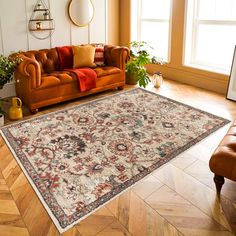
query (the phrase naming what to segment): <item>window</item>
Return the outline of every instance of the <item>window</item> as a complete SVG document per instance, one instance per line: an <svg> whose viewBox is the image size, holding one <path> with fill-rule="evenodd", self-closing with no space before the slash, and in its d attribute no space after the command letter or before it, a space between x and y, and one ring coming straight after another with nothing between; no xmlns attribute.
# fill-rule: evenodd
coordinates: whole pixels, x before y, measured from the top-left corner
<svg viewBox="0 0 236 236"><path fill-rule="evenodd" d="M168 62L169 56L170 30L170 18L171 0L132 0L131 5L132 3L132 18L131 36L132 40L139 41L144 41L154 48L154 54L157 58L161 58Z"/></svg>
<svg viewBox="0 0 236 236"><path fill-rule="evenodd" d="M207 69L207 70L229 74L231 66L234 49L236 42L236 0L187 0L187 12L186 16L187 22L185 36L185 64L193 67Z"/></svg>

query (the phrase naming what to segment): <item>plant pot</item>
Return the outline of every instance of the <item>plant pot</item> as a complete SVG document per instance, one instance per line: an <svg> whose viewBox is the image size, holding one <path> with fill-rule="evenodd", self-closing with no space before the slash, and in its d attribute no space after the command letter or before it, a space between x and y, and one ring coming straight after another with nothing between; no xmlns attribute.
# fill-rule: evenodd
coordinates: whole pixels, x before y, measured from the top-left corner
<svg viewBox="0 0 236 236"><path fill-rule="evenodd" d="M136 85L138 81L137 79L137 75L129 73L126 73L126 84L132 85Z"/></svg>
<svg viewBox="0 0 236 236"><path fill-rule="evenodd" d="M4 115L0 113L0 127L4 125Z"/></svg>

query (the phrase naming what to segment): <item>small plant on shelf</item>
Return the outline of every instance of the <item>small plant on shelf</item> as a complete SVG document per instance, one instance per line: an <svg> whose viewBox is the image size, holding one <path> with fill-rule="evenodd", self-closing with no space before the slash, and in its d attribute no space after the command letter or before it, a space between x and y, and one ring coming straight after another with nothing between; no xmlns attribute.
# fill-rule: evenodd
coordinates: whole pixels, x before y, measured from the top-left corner
<svg viewBox="0 0 236 236"><path fill-rule="evenodd" d="M145 42L143 41L138 42L133 40L130 44L130 58L127 63L126 66L126 83L129 84L135 84L138 82L139 86L145 88L150 81L145 65L150 64L148 63L159 64L164 64L163 60L158 60L157 57L151 55L151 51L153 51L153 48Z"/></svg>

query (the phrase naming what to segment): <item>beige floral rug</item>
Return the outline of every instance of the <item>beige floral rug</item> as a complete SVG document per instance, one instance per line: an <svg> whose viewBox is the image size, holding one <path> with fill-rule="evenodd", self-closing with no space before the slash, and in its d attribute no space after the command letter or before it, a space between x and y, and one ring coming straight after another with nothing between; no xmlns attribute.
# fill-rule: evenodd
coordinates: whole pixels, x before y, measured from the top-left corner
<svg viewBox="0 0 236 236"><path fill-rule="evenodd" d="M1 133L12 152L45 208L60 232L63 232L77 223L107 202L168 161L224 125L230 121L222 118L138 88L133 90L121 93L81 105L62 110L1 128Z"/></svg>

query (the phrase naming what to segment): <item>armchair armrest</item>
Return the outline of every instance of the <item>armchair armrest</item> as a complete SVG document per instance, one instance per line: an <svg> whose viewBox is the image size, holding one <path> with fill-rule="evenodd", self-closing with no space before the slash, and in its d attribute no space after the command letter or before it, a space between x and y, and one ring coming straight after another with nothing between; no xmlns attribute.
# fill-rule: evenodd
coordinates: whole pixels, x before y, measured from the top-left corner
<svg viewBox="0 0 236 236"><path fill-rule="evenodd" d="M126 47L113 46L109 45L105 45L104 50L105 60L105 64L109 66L115 66L122 70L125 70L125 64L130 54L130 52L128 48Z"/></svg>
<svg viewBox="0 0 236 236"><path fill-rule="evenodd" d="M22 61L18 66L15 72L16 76L16 80L18 80L24 78L24 79L26 78L30 81L27 81L31 84L31 88L36 88L40 86L41 82L41 69L39 63L35 60L31 58L30 58L23 55L19 56L23 59ZM17 74L19 73L20 74L19 79L17 75ZM18 81L16 82L21 82L19 81Z"/></svg>

